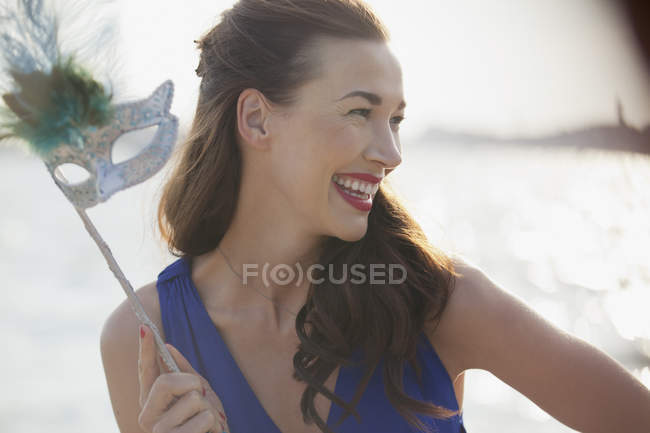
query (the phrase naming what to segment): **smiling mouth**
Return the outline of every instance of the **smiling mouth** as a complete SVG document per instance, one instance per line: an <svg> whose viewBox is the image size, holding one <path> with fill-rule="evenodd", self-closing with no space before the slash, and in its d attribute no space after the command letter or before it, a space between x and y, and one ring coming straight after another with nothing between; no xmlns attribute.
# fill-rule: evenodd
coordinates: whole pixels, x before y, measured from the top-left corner
<svg viewBox="0 0 650 433"><path fill-rule="evenodd" d="M334 175L332 179L344 192L354 197L361 199L368 199L374 196L379 187L379 183L373 183L364 181L351 177L339 175Z"/></svg>

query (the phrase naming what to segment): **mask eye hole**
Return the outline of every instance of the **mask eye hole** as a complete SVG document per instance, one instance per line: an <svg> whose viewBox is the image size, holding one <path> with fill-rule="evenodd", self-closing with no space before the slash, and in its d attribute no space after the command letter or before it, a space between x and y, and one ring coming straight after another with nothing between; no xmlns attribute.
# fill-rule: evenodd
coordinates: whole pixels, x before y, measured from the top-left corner
<svg viewBox="0 0 650 433"><path fill-rule="evenodd" d="M123 134L113 143L111 154L111 159L114 165L130 159L134 157L150 144L158 128L158 125L130 131Z"/></svg>
<svg viewBox="0 0 650 433"><path fill-rule="evenodd" d="M54 174L57 179L61 182L68 185L72 185L84 182L90 178L90 173L84 168L76 164L72 163L65 163L56 167Z"/></svg>

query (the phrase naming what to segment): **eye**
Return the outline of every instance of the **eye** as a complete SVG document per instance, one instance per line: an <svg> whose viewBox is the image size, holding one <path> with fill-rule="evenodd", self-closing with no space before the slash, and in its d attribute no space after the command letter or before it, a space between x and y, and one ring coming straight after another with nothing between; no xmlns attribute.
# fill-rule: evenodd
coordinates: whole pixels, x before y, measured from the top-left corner
<svg viewBox="0 0 650 433"><path fill-rule="evenodd" d="M366 114L360 114L364 117L367 117L367 114L368 116L371 110L370 109L366 109L360 108L359 109L355 109L351 110L348 114L356 112L362 112Z"/></svg>
<svg viewBox="0 0 650 433"><path fill-rule="evenodd" d="M371 111L370 109L358 108L359 109L354 109L349 112L348 114L355 113L357 113L361 115L365 118L367 118ZM391 119L391 123L398 126L405 118L404 116L396 116Z"/></svg>

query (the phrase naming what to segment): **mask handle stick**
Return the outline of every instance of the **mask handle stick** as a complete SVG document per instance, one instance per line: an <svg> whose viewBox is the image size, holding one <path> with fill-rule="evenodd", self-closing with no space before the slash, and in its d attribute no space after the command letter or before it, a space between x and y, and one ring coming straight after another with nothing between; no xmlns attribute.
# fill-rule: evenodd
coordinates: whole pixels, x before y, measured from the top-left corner
<svg viewBox="0 0 650 433"><path fill-rule="evenodd" d="M84 209L80 209L75 206L73 206L81 218L88 232L98 246L102 254L106 260L110 269L118 280L127 296L131 306L138 319L152 330L158 351L166 365L172 372L181 372L162 339L156 326L150 319L146 313L139 299L135 293L130 283L126 278L113 256L108 245L104 241L89 218ZM54 171L55 175L65 182L69 183L59 168L57 166Z"/></svg>

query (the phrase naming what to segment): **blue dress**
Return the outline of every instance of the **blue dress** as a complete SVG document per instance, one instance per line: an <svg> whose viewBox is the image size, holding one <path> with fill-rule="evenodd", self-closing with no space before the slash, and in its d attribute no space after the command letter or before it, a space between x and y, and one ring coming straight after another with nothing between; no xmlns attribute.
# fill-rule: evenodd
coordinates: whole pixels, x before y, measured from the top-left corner
<svg viewBox="0 0 650 433"><path fill-rule="evenodd" d="M267 433L281 433L259 401L235 361L208 313L191 279L191 260L181 257L169 265L158 275L157 288L166 342L178 349L192 365L194 369L208 381L222 401L232 433L262 432ZM344 411L333 401L327 421L328 427L338 433L376 433L380 432L401 433L412 433L416 432L390 403L385 395L382 378L383 358L375 370L356 408L361 417L361 424L354 415L349 415L339 426L334 427ZM442 406L455 411L458 407L452 381L427 337L423 332L417 346L417 354L422 370L423 387L418 384L415 372L409 363L405 364L404 389L410 396ZM363 373L362 366L341 366L334 392L345 401L350 402ZM444 433L465 433L462 413L451 418L442 420L417 414L419 418L435 432Z"/></svg>

